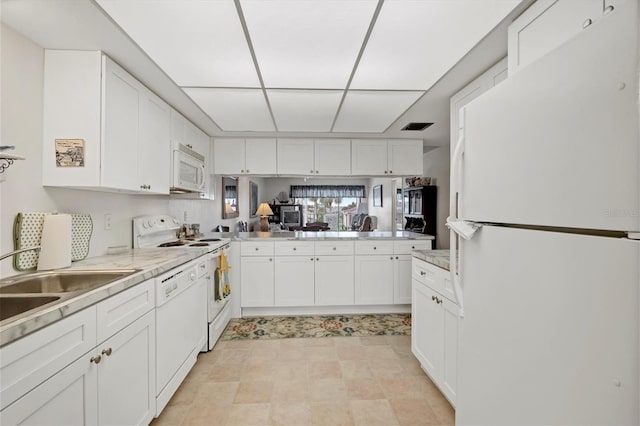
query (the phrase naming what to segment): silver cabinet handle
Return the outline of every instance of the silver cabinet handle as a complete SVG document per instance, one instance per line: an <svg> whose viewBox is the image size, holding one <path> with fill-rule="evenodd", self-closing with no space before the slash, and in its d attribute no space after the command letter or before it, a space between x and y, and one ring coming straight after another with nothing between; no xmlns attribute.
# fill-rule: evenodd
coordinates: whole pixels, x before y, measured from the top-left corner
<svg viewBox="0 0 640 426"><path fill-rule="evenodd" d="M272 260L272 258L269 258L270 263Z"/></svg>
<svg viewBox="0 0 640 426"><path fill-rule="evenodd" d="M101 361L102 357L99 355L96 356L91 358L90 361L91 362L97 364L99 364Z"/></svg>
<svg viewBox="0 0 640 426"><path fill-rule="evenodd" d="M436 296L432 295L432 299L431 297L432 301L434 301L436 300Z"/></svg>
<svg viewBox="0 0 640 426"><path fill-rule="evenodd" d="M584 29L591 25L592 23L592 19L589 18L584 21L582 26L583 28Z"/></svg>
<svg viewBox="0 0 640 426"><path fill-rule="evenodd" d="M256 246L255 251L258 251L260 249L257 247Z"/></svg>
<svg viewBox="0 0 640 426"><path fill-rule="evenodd" d="M310 173L314 173L314 172L313 168L311 171L310 169Z"/></svg>
<svg viewBox="0 0 640 426"><path fill-rule="evenodd" d="M388 174L387 169L386 171L385 169L384 174Z"/></svg>
<svg viewBox="0 0 640 426"><path fill-rule="evenodd" d="M389 170L389 174L392 174L393 173L392 170Z"/></svg>
<svg viewBox="0 0 640 426"><path fill-rule="evenodd" d="M614 10L614 6L612 5L610 5L605 8L604 13L605 15L613 11Z"/></svg>
<svg viewBox="0 0 640 426"><path fill-rule="evenodd" d="M312 261L315 259L311 258L309 259Z"/></svg>
<svg viewBox="0 0 640 426"><path fill-rule="evenodd" d="M242 170L239 172L244 173L245 172L244 169L240 169Z"/></svg>
<svg viewBox="0 0 640 426"><path fill-rule="evenodd" d="M103 355L110 356L112 353L112 348L108 348L104 350L102 350L101 354Z"/></svg>
<svg viewBox="0 0 640 426"><path fill-rule="evenodd" d="M250 173L250 170L248 169L247 168L246 173Z"/></svg>
<svg viewBox="0 0 640 426"><path fill-rule="evenodd" d="M426 275L425 271L420 271L420 275L422 276Z"/></svg>
<svg viewBox="0 0 640 426"><path fill-rule="evenodd" d="M393 256L391 256L390 259L393 260Z"/></svg>
<svg viewBox="0 0 640 426"><path fill-rule="evenodd" d="M338 249L335 247L333 247L333 251L336 251Z"/></svg>
<svg viewBox="0 0 640 426"><path fill-rule="evenodd" d="M293 251L296 251L298 249L295 247L293 247Z"/></svg>
<svg viewBox="0 0 640 426"><path fill-rule="evenodd" d="M316 258L316 261L319 261L319 258Z"/></svg>

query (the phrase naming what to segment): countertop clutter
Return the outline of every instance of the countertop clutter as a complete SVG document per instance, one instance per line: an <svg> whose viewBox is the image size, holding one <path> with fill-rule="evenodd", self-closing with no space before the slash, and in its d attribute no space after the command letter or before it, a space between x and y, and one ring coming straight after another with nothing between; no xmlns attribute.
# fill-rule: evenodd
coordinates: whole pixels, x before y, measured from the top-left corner
<svg viewBox="0 0 640 426"><path fill-rule="evenodd" d="M0 346L3 346L41 328L90 306L113 295L136 285L207 253L208 247L200 249L191 247L187 249L175 248L169 250L162 248L133 249L121 254L94 257L73 263L71 267L63 270L127 269L139 269L140 271L112 283L93 289L34 313L25 317L20 317L14 320L10 318L2 322L0 326Z"/></svg>
<svg viewBox="0 0 640 426"><path fill-rule="evenodd" d="M442 250L416 250L412 251L412 255L417 258L439 267L444 269L448 271L450 270L450 250L446 249Z"/></svg>

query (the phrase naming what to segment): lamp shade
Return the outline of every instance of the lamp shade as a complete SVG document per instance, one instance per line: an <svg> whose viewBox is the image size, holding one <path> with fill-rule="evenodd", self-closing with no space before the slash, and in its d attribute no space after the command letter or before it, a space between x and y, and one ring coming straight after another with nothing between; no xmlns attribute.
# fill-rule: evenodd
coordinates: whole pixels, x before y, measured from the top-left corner
<svg viewBox="0 0 640 426"><path fill-rule="evenodd" d="M268 204L269 203L261 203L258 208L256 212L257 215L264 216L272 216L273 212Z"/></svg>

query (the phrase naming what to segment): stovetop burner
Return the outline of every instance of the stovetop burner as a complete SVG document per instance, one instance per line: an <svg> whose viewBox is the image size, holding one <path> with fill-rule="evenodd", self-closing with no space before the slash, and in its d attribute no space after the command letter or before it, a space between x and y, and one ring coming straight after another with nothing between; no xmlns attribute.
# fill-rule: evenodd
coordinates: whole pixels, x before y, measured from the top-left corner
<svg viewBox="0 0 640 426"><path fill-rule="evenodd" d="M206 239L201 239L198 241L205 242L214 242L221 241L221 239L219 238L204 238Z"/></svg>
<svg viewBox="0 0 640 426"><path fill-rule="evenodd" d="M177 240L179 241L173 241L160 244L158 247L171 247L182 246L186 244L187 244L187 242Z"/></svg>

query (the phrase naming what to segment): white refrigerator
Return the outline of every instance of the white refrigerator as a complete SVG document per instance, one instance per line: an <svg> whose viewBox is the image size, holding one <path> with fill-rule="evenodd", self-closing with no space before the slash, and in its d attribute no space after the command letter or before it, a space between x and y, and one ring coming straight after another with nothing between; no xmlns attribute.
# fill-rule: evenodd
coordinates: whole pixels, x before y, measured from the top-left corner
<svg viewBox="0 0 640 426"><path fill-rule="evenodd" d="M640 162L638 91L638 5L634 0L623 5L570 40L467 105L462 112L461 134L452 159L452 191L451 228L463 236L451 238L458 246L459 261L452 250L452 278L457 289L461 308L456 415L457 425L496 425L639 424L640 278Z"/></svg>

